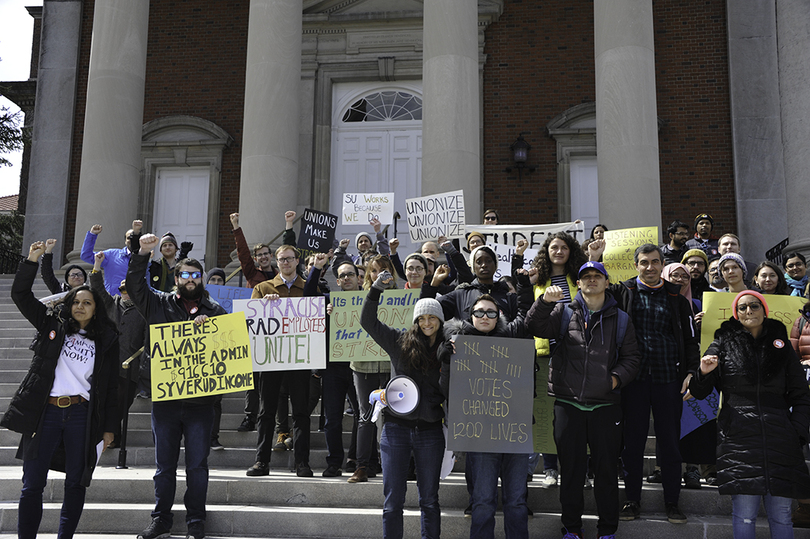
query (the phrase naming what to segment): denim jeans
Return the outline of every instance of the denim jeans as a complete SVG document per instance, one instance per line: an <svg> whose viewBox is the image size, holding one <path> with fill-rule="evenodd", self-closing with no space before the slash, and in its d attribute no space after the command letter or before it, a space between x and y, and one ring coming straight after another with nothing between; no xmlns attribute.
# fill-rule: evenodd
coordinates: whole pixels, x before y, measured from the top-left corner
<svg viewBox="0 0 810 539"><path fill-rule="evenodd" d="M790 539L794 538L792 518L792 499L768 494L762 495L741 495L732 495L732 516L733 534L735 539L754 539L756 535L756 521L761 499L763 500L769 523L771 539Z"/></svg>
<svg viewBox="0 0 810 539"><path fill-rule="evenodd" d="M159 517L171 526L173 519L172 508L176 490L176 474L180 450L181 437L184 441L187 489L183 500L186 508L186 523L206 520L206 503L209 473L207 459L209 454L214 411L211 399L207 404L199 405L180 400L153 403L152 412L152 432L155 445L156 471L154 478L156 505L151 517Z"/></svg>
<svg viewBox="0 0 810 539"><path fill-rule="evenodd" d="M505 535L507 539L528 539L528 513L526 504L527 492L526 472L528 468L528 454L492 453L468 452L466 456L474 476L472 519L470 531L470 539L494 539L495 515L497 503L497 489L499 475L502 483L502 495Z"/></svg>
<svg viewBox="0 0 810 539"><path fill-rule="evenodd" d="M354 389L352 371L347 363L330 363L325 370L321 371L322 375L322 404L324 409L325 419L324 427L327 450L326 465L341 468L344 460L343 433L343 420L345 399L348 393L352 402L355 418L359 413ZM354 396L353 401L350 396Z"/></svg>
<svg viewBox="0 0 810 539"><path fill-rule="evenodd" d="M383 525L383 538L388 539L401 539L403 535L403 511L407 487L407 473L411 452L413 452L416 466L417 484L421 514L422 539L438 539L440 535L440 510L438 493L442 460L444 455L445 441L442 426L427 429L411 428L391 422L386 422L383 428L380 443L382 458L384 496Z"/></svg>
<svg viewBox="0 0 810 539"><path fill-rule="evenodd" d="M60 443L64 442L66 458L66 475L64 485L64 498L62 506L58 534L58 538L69 538L73 537L83 510L86 487L80 484L85 469L86 455L86 427L89 404L85 402L62 408L47 403L42 428L37 434L39 441L37 457L23 462L23 486L19 502L18 527L18 538L29 539L36 538L42 515L43 494L52 457Z"/></svg>

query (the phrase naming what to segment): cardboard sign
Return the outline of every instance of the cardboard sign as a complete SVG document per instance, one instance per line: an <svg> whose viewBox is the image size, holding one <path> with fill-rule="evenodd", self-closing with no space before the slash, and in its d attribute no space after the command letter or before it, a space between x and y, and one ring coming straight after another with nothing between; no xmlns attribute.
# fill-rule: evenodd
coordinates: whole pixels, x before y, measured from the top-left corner
<svg viewBox="0 0 810 539"><path fill-rule="evenodd" d="M525 239L529 243L528 248L537 250L542 247L548 235L560 232L565 232L571 235L581 242L584 240L584 222L577 223L573 222L531 225L467 225L467 232L477 231L484 235L486 243L490 245L507 245L516 246L518 240Z"/></svg>
<svg viewBox="0 0 810 539"><path fill-rule="evenodd" d="M254 387L250 345L243 314L229 314L210 318L201 325L188 321L150 325L150 340L152 401L165 401L244 391Z"/></svg>
<svg viewBox="0 0 810 539"><path fill-rule="evenodd" d="M218 303L229 313L233 313L233 300L238 299L250 299L253 289L249 288L231 286L206 284L204 289L209 292L210 297Z"/></svg>
<svg viewBox="0 0 810 539"><path fill-rule="evenodd" d="M617 283L638 276L634 260L634 254L637 247L646 244L658 245L658 227L644 227L640 228L613 230L605 232L606 247L603 256L603 263L609 274L611 283Z"/></svg>
<svg viewBox="0 0 810 539"><path fill-rule="evenodd" d="M465 225L464 195L462 190L428 196L406 199L406 211L411 243L419 243L431 240L436 240L442 235L449 239L458 238L463 239L466 233Z"/></svg>
<svg viewBox="0 0 810 539"><path fill-rule="evenodd" d="M252 299L234 301L234 312L244 312L247 322L247 331L250 337L254 371L278 371L320 369L326 368L326 351L325 298L321 296L315 297L283 298L277 300Z"/></svg>
<svg viewBox="0 0 810 539"><path fill-rule="evenodd" d="M393 223L394 205L394 193L379 193L375 194L357 193L346 193L343 195L342 218L341 224L346 225L368 225L369 221L376 218L384 225Z"/></svg>
<svg viewBox="0 0 810 539"><path fill-rule="evenodd" d="M330 294L333 308L330 320L330 334L329 345L331 361L390 361L389 357L359 324L363 303L368 294L367 291L348 292L340 291ZM378 319L390 327L397 329L409 329L413 324L413 308L420 296L420 289L406 290L393 289L383 292L378 308Z"/></svg>
<svg viewBox="0 0 810 539"><path fill-rule="evenodd" d="M532 339L514 339L495 337L458 336L455 342L455 352L450 364L450 386L448 400L448 450L503 453L532 453L532 409L534 378L534 343Z"/></svg>
<svg viewBox="0 0 810 539"><path fill-rule="evenodd" d="M512 260L515 254L516 248L512 246L506 245L490 244L498 259L497 261L498 267L494 276L494 280L500 279L502 275L512 276ZM529 270L533 261L539 251L535 249L525 249L524 256L523 268Z"/></svg>
<svg viewBox="0 0 810 539"><path fill-rule="evenodd" d="M713 389L711 393L705 399L699 400L694 398L683 401L683 410L681 416L681 439L699 427L717 418L719 410L720 397L716 389Z"/></svg>
<svg viewBox="0 0 810 539"><path fill-rule="evenodd" d="M333 246L335 239L335 234L338 217L331 214L306 208L302 217L298 242L297 246L300 252L300 257L302 260L314 253L327 253Z"/></svg>

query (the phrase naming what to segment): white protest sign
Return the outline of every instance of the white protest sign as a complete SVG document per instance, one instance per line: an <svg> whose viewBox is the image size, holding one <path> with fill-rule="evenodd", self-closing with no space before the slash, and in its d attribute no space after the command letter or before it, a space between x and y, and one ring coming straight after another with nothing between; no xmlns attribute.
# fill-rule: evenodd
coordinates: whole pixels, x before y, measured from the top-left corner
<svg viewBox="0 0 810 539"><path fill-rule="evenodd" d="M499 244L515 246L520 239L526 239L529 243L528 248L533 249L539 249L549 235L559 232L565 232L571 235L581 242L585 239L584 232L584 221L576 222L530 225L466 225L469 232L476 231L484 235L486 243L490 245Z"/></svg>
<svg viewBox="0 0 810 539"><path fill-rule="evenodd" d="M369 221L376 218L384 225L393 223L394 205L394 193L378 193L374 194L358 193L344 193L343 197L342 216L341 224L346 225L367 225Z"/></svg>
<svg viewBox="0 0 810 539"><path fill-rule="evenodd" d="M442 235L449 239L458 238L463 239L466 233L465 225L464 195L462 190L428 196L406 199L406 213L411 243L419 243L430 240L436 240Z"/></svg>
<svg viewBox="0 0 810 539"><path fill-rule="evenodd" d="M489 244L497 256L498 267L493 279L498 280L502 276L512 276L512 262L516 249L515 247L507 245ZM524 256L523 268L528 271L531 267L532 262L538 253L538 249L525 249Z"/></svg>

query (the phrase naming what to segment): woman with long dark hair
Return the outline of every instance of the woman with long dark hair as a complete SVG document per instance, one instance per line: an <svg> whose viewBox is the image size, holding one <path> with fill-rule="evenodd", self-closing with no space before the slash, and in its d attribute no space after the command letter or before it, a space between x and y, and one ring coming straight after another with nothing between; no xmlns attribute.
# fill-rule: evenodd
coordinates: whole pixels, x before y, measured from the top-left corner
<svg viewBox="0 0 810 539"><path fill-rule="evenodd" d="M752 283L762 294L790 295L791 291L780 268L775 264L768 261L764 261L758 265L754 271L754 275Z"/></svg>
<svg viewBox="0 0 810 539"><path fill-rule="evenodd" d="M383 410L385 421L380 442L382 458L384 500L383 519L383 538L396 539L403 537L403 511L407 486L407 473L411 453L415 460L423 538L438 538L440 534L440 509L438 495L440 474L445 445L442 423L444 412L442 406L447 394L447 382L439 383L442 359L449 356L449 349L443 338L444 313L438 301L431 298L420 299L414 306L413 325L406 331L394 329L379 321L377 314L381 293L393 284L393 276L388 272L382 272L376 278L363 305L360 324L390 357L392 376L405 375L414 381L419 390L419 401L415 410L406 415L393 414L388 408ZM368 401L365 393L358 398Z"/></svg>
<svg viewBox="0 0 810 539"><path fill-rule="evenodd" d="M99 294L85 285L74 287L65 297L63 309L53 312L37 300L31 290L40 258L45 251L45 243L40 241L31 245L27 260L21 262L12 287L11 297L20 311L37 330L33 359L28 373L15 394L0 424L4 427L23 435L17 457L23 460L23 486L19 502L18 533L19 538L36 538L42 515L42 498L49 468L66 472L58 538L73 538L83 509L86 490L97 462L97 449L106 449L118 427L117 394L118 359L118 338L116 329L108 318Z"/></svg>

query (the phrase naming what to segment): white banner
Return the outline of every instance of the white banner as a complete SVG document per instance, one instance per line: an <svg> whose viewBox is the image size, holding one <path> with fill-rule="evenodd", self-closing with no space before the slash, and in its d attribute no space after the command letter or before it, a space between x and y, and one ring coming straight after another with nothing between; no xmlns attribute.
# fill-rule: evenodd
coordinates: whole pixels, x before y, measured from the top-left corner
<svg viewBox="0 0 810 539"><path fill-rule="evenodd" d="M463 240L465 236L465 223L464 196L462 190L428 196L406 199L406 214L411 242L418 243L437 239L442 235L449 239L458 238Z"/></svg>
<svg viewBox="0 0 810 539"><path fill-rule="evenodd" d="M529 243L528 248L533 249L539 249L548 235L560 232L565 232L576 238L580 243L585 239L584 230L584 221L576 222L530 225L466 225L469 232L477 231L484 235L486 244L498 244L515 246L520 239L526 239Z"/></svg>
<svg viewBox="0 0 810 539"><path fill-rule="evenodd" d="M374 194L358 193L344 193L343 197L342 216L341 224L346 225L368 225L369 221L376 218L384 225L393 223L394 205L394 193L378 193Z"/></svg>
<svg viewBox="0 0 810 539"><path fill-rule="evenodd" d="M512 276L512 261L516 248L508 245L488 244L496 252L498 267L493 279L498 280L502 275ZM531 267L531 264L539 251L536 249L527 249L524 253L524 259L523 268L528 271Z"/></svg>

